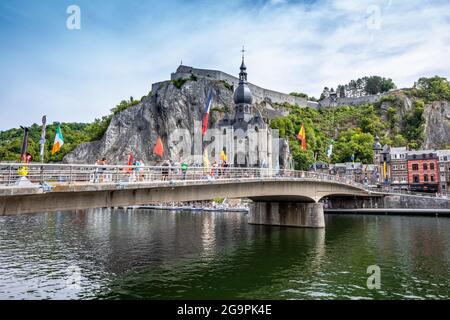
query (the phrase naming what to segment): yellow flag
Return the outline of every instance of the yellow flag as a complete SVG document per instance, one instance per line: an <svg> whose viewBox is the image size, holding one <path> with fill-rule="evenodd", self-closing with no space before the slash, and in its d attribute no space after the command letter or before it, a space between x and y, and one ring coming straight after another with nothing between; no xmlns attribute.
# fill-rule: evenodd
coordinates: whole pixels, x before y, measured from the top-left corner
<svg viewBox="0 0 450 320"><path fill-rule="evenodd" d="M206 168L207 171L209 168L209 161L207 149L206 147L203 154L203 164L204 168Z"/></svg>
<svg viewBox="0 0 450 320"><path fill-rule="evenodd" d="M220 157L223 162L227 160L227 157L224 150L222 150L220 154Z"/></svg>

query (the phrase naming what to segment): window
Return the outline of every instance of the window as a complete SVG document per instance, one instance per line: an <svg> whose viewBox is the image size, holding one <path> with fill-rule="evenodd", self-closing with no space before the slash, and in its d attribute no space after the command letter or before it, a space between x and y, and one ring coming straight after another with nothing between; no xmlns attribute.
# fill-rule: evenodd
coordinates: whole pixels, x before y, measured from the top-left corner
<svg viewBox="0 0 450 320"><path fill-rule="evenodd" d="M428 166L427 163L423 163L423 170L428 170Z"/></svg>
<svg viewBox="0 0 450 320"><path fill-rule="evenodd" d="M419 180L419 176L417 175L413 175L413 182L415 183L419 183L420 181Z"/></svg>
<svg viewBox="0 0 450 320"><path fill-rule="evenodd" d="M223 130L223 135L226 135L226 129Z"/></svg>
<svg viewBox="0 0 450 320"><path fill-rule="evenodd" d="M430 177L430 181L432 182L436 181L434 179L434 175L431 175Z"/></svg>
<svg viewBox="0 0 450 320"><path fill-rule="evenodd" d="M412 170L417 171L418 169L418 164L412 164Z"/></svg>
<svg viewBox="0 0 450 320"><path fill-rule="evenodd" d="M397 165L393 165L393 170L397 170L398 169Z"/></svg>
<svg viewBox="0 0 450 320"><path fill-rule="evenodd" d="M434 170L434 167L435 169L434 163L430 163L430 170Z"/></svg>
<svg viewBox="0 0 450 320"><path fill-rule="evenodd" d="M423 179L424 177L424 182L428 182L428 175L426 174L424 174Z"/></svg>
<svg viewBox="0 0 450 320"><path fill-rule="evenodd" d="M405 165L403 164L401 164L400 167L400 169L404 170L405 169Z"/></svg>

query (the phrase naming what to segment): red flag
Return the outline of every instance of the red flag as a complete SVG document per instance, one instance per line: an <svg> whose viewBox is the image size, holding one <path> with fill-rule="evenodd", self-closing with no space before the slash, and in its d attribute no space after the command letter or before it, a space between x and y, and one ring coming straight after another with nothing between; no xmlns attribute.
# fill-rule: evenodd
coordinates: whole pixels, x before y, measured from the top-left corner
<svg viewBox="0 0 450 320"><path fill-rule="evenodd" d="M156 144L153 150L153 152L161 157L163 156L164 152L164 148L160 137L158 136Z"/></svg>
<svg viewBox="0 0 450 320"><path fill-rule="evenodd" d="M128 160L128 166L132 166L133 164L133 159L132 152L130 152Z"/></svg>
<svg viewBox="0 0 450 320"><path fill-rule="evenodd" d="M208 127L209 115L210 110L213 98L212 96L212 92L210 92L207 102L205 103L205 107L203 120L202 127L202 135L203 137L206 133Z"/></svg>

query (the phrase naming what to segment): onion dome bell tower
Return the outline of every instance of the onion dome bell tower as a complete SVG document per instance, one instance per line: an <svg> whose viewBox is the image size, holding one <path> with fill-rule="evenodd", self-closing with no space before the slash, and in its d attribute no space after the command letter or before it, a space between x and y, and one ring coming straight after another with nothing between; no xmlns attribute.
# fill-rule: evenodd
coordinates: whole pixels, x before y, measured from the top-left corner
<svg viewBox="0 0 450 320"><path fill-rule="evenodd" d="M252 115L251 105L253 100L251 92L247 82L247 73L245 64L244 59L244 54L245 50L243 48L242 61L240 68L239 79L239 84L234 93L234 102L236 106L236 121L240 122L241 121L248 121L251 119Z"/></svg>
<svg viewBox="0 0 450 320"><path fill-rule="evenodd" d="M378 135L376 135L374 141L373 150L374 154L373 158L374 164L378 165L381 164L381 155L382 147L380 143L380 139Z"/></svg>

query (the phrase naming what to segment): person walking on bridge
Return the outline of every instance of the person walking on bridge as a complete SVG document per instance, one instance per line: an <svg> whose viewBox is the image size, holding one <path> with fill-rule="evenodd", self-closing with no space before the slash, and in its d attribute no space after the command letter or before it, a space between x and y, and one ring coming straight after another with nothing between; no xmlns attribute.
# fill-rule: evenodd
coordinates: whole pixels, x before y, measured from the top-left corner
<svg viewBox="0 0 450 320"><path fill-rule="evenodd" d="M162 165L163 167L161 171L162 171L162 180L167 180L168 178L170 167L169 169L170 165L170 164L169 160L166 160Z"/></svg>
<svg viewBox="0 0 450 320"><path fill-rule="evenodd" d="M186 180L186 174L188 169L188 165L186 161L184 161L181 163L182 179L185 180Z"/></svg>

